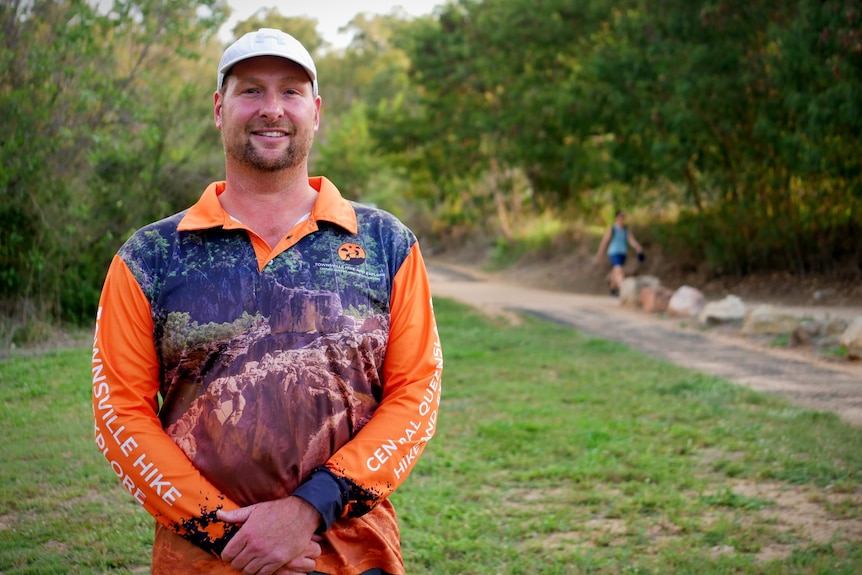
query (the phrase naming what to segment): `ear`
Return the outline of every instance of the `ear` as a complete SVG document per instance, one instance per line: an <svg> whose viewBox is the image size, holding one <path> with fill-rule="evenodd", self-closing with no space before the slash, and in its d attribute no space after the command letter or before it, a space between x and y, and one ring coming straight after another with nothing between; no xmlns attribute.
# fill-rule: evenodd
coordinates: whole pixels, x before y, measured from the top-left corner
<svg viewBox="0 0 862 575"><path fill-rule="evenodd" d="M216 90L213 97L214 115L214 121L216 126L220 131L222 128L222 117L223 97L220 91Z"/></svg>
<svg viewBox="0 0 862 575"><path fill-rule="evenodd" d="M314 127L314 131L317 132L319 128L322 100L318 94L315 98L315 108Z"/></svg>

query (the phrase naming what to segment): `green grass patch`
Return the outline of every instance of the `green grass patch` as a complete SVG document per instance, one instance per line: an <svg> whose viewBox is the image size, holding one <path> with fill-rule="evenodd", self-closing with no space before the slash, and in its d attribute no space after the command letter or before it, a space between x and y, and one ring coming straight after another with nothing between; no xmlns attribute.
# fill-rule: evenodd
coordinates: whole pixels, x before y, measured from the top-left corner
<svg viewBox="0 0 862 575"><path fill-rule="evenodd" d="M56 350L36 357L13 357L0 363L0 434L3 438L0 471L0 574L43 574L148 573L153 527L151 519L123 490L94 445L89 376L91 350L84 348Z"/></svg>
<svg viewBox="0 0 862 575"><path fill-rule="evenodd" d="M832 357L847 358L848 356L848 350L842 346L838 346L832 347L826 349L821 352L824 355Z"/></svg>
<svg viewBox="0 0 862 575"><path fill-rule="evenodd" d="M862 562L862 545L845 522L857 522L862 486L862 433L829 414L809 411L716 378L669 365L612 342L591 338L566 327L525 316L517 327L497 321L443 298L434 302L445 354L443 403L438 433L411 476L393 498L399 512L407 573L412 575L555 574L856 574ZM0 574L148 573L153 522L120 486L92 441L88 349L78 348L0 361L0 429L4 437L0 475ZM776 491L788 491L843 526L826 539L813 537L800 524L782 520L787 504L774 501ZM751 486L769 486L762 493Z"/></svg>
<svg viewBox="0 0 862 575"><path fill-rule="evenodd" d="M862 560L862 543L837 531L831 545L823 546L802 529L781 520L782 511L769 496L746 493L745 486L767 484L795 491L807 503L821 493L824 512L836 520L847 520L862 496L862 433L832 415L808 411L717 378L672 366L615 343L588 337L565 327L525 316L519 326L504 325L449 300L435 302L445 355L443 405L438 434L406 484L393 496L401 517L405 558L411 575L437 574L726 573L857 573ZM837 485L845 497L827 505L826 493L835 493Z"/></svg>

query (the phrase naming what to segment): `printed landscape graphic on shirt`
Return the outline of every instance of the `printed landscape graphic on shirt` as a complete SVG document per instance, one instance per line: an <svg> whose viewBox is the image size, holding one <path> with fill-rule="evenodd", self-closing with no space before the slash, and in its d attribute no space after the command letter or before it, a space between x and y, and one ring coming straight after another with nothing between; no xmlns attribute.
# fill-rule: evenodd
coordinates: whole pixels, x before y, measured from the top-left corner
<svg viewBox="0 0 862 575"><path fill-rule="evenodd" d="M177 216L152 225L125 246L121 254L152 304L157 349L164 370L160 418L167 432L203 473L240 506L289 495L311 471L325 462L366 424L382 397L381 376L389 330L389 298L392 279L416 238L373 217L360 219L361 233L356 236L334 226L299 242L294 248L277 256L260 271L246 233L213 228L176 234ZM377 495L360 491L357 507L372 507Z"/></svg>

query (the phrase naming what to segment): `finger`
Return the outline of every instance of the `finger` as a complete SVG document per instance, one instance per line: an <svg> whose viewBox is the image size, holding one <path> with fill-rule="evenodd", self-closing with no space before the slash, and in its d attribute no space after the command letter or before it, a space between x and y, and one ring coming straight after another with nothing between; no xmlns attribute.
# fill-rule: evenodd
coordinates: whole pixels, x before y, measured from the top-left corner
<svg viewBox="0 0 862 575"><path fill-rule="evenodd" d="M226 563L230 563L231 567L241 572L246 563L251 560L252 555L246 547L247 541L241 536L236 536L230 540L221 553L221 559Z"/></svg>
<svg viewBox="0 0 862 575"><path fill-rule="evenodd" d="M308 548L300 555L296 557L284 565L284 567L305 573L313 571L316 566L316 558L321 555L319 547L315 551Z"/></svg>
<svg viewBox="0 0 862 575"><path fill-rule="evenodd" d="M317 541L311 540L308 545L301 555L301 556L308 557L314 559L321 556L322 552L321 545Z"/></svg>
<svg viewBox="0 0 862 575"><path fill-rule="evenodd" d="M235 536L230 540L221 553L221 559L227 563L231 564L236 569L240 570L244 567L244 563L239 562L239 558L245 547L245 542L241 536Z"/></svg>
<svg viewBox="0 0 862 575"><path fill-rule="evenodd" d="M250 506L228 511L219 509L217 512L217 518L222 521L230 523L243 523L247 521L253 510L254 506Z"/></svg>
<svg viewBox="0 0 862 575"><path fill-rule="evenodd" d="M284 564L284 569L295 571L301 573L309 573L315 570L316 562L314 558L306 557L297 557L285 565Z"/></svg>
<svg viewBox="0 0 862 575"><path fill-rule="evenodd" d="M294 575L292 574L304 575L313 571L316 565L313 561L309 567L307 564L301 565L294 565L292 561L291 563L281 565L274 563L266 564L256 571L250 570L248 566L246 567L247 573L244 570L244 575Z"/></svg>
<svg viewBox="0 0 862 575"><path fill-rule="evenodd" d="M254 558L242 567L242 573L245 575L271 575L276 570L277 566L275 565L267 565L264 559L258 558ZM239 569L238 565L232 565L234 568Z"/></svg>
<svg viewBox="0 0 862 575"><path fill-rule="evenodd" d="M315 570L316 565L315 559L321 555L322 551L320 545L314 541L310 541L308 545L300 555L287 563L284 567L290 569L304 573L308 573Z"/></svg>

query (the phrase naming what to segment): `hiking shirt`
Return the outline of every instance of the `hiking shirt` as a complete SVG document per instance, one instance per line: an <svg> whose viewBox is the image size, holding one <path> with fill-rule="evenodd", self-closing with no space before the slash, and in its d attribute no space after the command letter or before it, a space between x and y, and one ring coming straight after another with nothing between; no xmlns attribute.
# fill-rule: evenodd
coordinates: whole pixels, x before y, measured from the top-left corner
<svg viewBox="0 0 862 575"><path fill-rule="evenodd" d="M442 357L425 266L414 234L391 214L347 201L326 178L309 179L319 195L309 217L300 222L273 248L224 211L217 199L226 183L212 183L192 208L140 229L119 249L108 270L98 310L92 363L95 441L123 486L158 521L153 550L153 573L237 573L217 557L238 527L218 521L216 511L297 495L309 501L323 516L322 551L316 570L335 575L355 575L376 567L395 575L404 574L396 516L388 497L404 480L435 431L441 389Z"/></svg>

